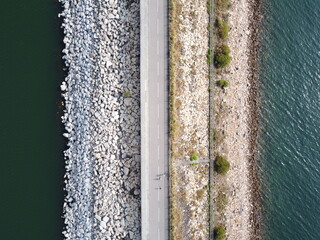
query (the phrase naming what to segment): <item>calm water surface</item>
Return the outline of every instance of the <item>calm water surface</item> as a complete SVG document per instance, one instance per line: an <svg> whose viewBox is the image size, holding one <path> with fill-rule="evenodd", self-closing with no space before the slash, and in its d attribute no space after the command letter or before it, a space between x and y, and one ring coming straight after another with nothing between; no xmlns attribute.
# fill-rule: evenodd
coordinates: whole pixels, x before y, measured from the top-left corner
<svg viewBox="0 0 320 240"><path fill-rule="evenodd" d="M61 233L62 225L61 217L63 192L62 193L63 159L62 155L63 143L58 115L59 85L63 76L60 58L61 44L61 39L57 17L59 4L54 0L13 0L1 2L0 15L1 32L0 37L0 105L1 112L0 123L0 167L1 171L0 178L1 199L0 204L0 240L45 240L62 239Z"/></svg>
<svg viewBox="0 0 320 240"><path fill-rule="evenodd" d="M262 99L262 133L260 141L260 153L264 192L263 196L264 212L264 223L267 240L320 240L320 234L320 87L320 0L267 0L265 10L265 25L263 36L261 85Z"/></svg>

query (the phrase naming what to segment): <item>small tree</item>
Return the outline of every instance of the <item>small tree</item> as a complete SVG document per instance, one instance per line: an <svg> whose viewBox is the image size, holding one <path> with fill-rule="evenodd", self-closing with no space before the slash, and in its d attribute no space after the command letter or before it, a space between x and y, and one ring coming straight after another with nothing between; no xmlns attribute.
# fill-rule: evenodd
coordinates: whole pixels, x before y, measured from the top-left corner
<svg viewBox="0 0 320 240"><path fill-rule="evenodd" d="M221 88L224 89L226 86L227 88L229 84L228 81L224 80L220 80L216 82L216 85Z"/></svg>
<svg viewBox="0 0 320 240"><path fill-rule="evenodd" d="M215 165L214 163L215 171L220 174L225 174L229 171L230 167L230 164L225 157L221 156L217 156L215 160Z"/></svg>
<svg viewBox="0 0 320 240"><path fill-rule="evenodd" d="M226 230L224 226L217 226L219 227L215 227L214 230L214 240L224 240L225 238Z"/></svg>

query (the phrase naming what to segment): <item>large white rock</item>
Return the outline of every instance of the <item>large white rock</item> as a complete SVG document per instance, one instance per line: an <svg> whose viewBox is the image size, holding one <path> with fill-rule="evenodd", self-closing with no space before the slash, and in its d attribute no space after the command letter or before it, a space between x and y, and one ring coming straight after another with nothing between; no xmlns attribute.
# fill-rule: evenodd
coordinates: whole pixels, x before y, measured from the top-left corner
<svg viewBox="0 0 320 240"><path fill-rule="evenodd" d="M67 90L67 86L65 82L62 82L61 86L60 87L61 91L66 91Z"/></svg>

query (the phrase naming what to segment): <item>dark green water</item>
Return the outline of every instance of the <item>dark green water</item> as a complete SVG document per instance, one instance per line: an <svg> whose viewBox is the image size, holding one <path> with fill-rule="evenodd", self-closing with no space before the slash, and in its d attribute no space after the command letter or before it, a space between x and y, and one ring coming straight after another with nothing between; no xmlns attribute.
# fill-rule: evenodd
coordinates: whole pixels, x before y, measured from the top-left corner
<svg viewBox="0 0 320 240"><path fill-rule="evenodd" d="M1 2L0 15L1 32L0 37L0 106L1 111L0 126L0 154L1 158L0 165L1 172L0 179L1 198L0 203L0 240L41 240L62 239L61 233L62 225L61 217L63 192L63 158L62 154L63 146L59 116L58 117L59 85L63 76L60 57L61 45L61 38L59 30L59 22L57 18L59 4L54 0L15 0Z"/></svg>
<svg viewBox="0 0 320 240"><path fill-rule="evenodd" d="M261 90L262 96L262 133L260 141L261 163L263 182L264 225L267 239L278 240L320 240L320 116L320 0L267 0L265 10L265 21L262 54Z"/></svg>

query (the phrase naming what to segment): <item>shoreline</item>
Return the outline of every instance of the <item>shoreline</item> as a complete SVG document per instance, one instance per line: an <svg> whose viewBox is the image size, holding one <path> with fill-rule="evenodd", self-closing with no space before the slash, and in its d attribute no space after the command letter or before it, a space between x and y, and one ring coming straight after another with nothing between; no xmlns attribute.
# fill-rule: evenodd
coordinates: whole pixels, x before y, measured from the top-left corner
<svg viewBox="0 0 320 240"><path fill-rule="evenodd" d="M231 0L231 6L227 11L228 20L230 28L229 35L226 41L230 48L232 59L230 65L224 69L218 69L221 73L216 73L215 78L218 80L226 79L231 85L225 89L220 89L216 86L214 103L215 113L216 130L220 139L215 144L216 155L221 155L226 156L231 165L229 172L225 176L215 175L216 188L215 189L216 208L215 219L215 226L224 225L227 231L226 239L230 240L243 239L261 239L260 226L261 215L260 184L259 173L257 168L256 155L257 140L259 132L258 124L259 122L259 95L258 88L259 60L258 56L259 48L259 29L261 17L260 11L261 7L261 1L257 0Z"/></svg>
<svg viewBox="0 0 320 240"><path fill-rule="evenodd" d="M261 178L259 172L257 160L257 142L259 137L260 105L259 82L260 58L259 54L260 48L260 37L262 14L262 0L250 0L250 10L252 14L250 22L250 26L251 32L249 40L249 66L250 70L249 81L250 84L249 93L250 115L249 120L250 129L249 156L249 168L251 187L251 197L252 211L250 215L250 222L252 226L250 239L255 240L262 239L261 226L262 213L261 212Z"/></svg>

